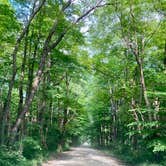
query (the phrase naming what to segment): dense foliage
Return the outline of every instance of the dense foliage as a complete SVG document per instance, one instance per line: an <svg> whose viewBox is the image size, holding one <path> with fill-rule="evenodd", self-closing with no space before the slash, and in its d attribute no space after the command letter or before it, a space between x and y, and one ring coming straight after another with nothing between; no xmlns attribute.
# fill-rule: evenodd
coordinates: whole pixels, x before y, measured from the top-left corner
<svg viewBox="0 0 166 166"><path fill-rule="evenodd" d="M92 0L88 1L66 0L0 0L0 145L0 165L5 166L16 165L21 166L38 164L29 160L41 160L46 151L61 151L82 143L87 142L94 146L107 148L127 161L133 164L146 161L164 165L166 158L166 58L166 6L163 0L158 1L150 0Z"/></svg>
<svg viewBox="0 0 166 166"><path fill-rule="evenodd" d="M90 28L88 38L91 42L88 44L93 52L92 58L90 58L94 73L89 84L91 88L86 88L91 91L85 104L91 115L93 120L89 127L91 141L96 145L104 146L106 147L111 146L117 152L131 156L129 160L131 160L132 164L136 163L136 158L140 163L142 155L142 160L156 161L158 162L165 158L166 150L165 127L166 109L166 83L165 62L166 58L165 17L165 9L164 2L142 1L125 1L113 4L106 8L97 12L94 18L95 22Z"/></svg>

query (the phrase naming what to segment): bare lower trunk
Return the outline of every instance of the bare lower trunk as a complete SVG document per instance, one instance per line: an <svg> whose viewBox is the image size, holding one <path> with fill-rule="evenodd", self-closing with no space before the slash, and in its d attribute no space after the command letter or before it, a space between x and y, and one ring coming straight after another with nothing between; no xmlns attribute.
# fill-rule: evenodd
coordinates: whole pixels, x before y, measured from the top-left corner
<svg viewBox="0 0 166 166"><path fill-rule="evenodd" d="M134 99L132 98L131 104L133 112L132 110L133 115L132 113L132 115L134 120L139 123L139 118L136 111L136 103ZM134 149L137 149L137 136L133 135L131 139L132 139L132 144ZM133 128L133 130L137 130L141 131L141 126L138 124L137 128L135 125Z"/></svg>
<svg viewBox="0 0 166 166"><path fill-rule="evenodd" d="M15 80L16 70L13 72L13 76L11 81L10 81L8 93L7 97L4 104L4 108L2 114L2 118L1 133L1 144L4 144L4 142L6 138L6 134L5 134L7 130L8 126L6 126L10 124L8 124L9 116L9 111L11 100L11 96L14 83Z"/></svg>
<svg viewBox="0 0 166 166"><path fill-rule="evenodd" d="M148 98L147 93L145 82L144 77L143 68L141 58L140 59L139 55L135 54L136 60L139 68L140 74L140 82L143 94L143 95L147 109L148 109L149 112L150 110L150 103ZM149 121L152 121L152 116L150 112L148 113L149 119Z"/></svg>
<svg viewBox="0 0 166 166"><path fill-rule="evenodd" d="M116 141L117 137L117 128L116 124L117 118L117 103L113 98L113 96L112 98L114 91L113 93L114 89L112 87L110 90L110 95L111 95L110 99L110 103L112 118L112 129L113 137L113 141Z"/></svg>
<svg viewBox="0 0 166 166"><path fill-rule="evenodd" d="M27 49L28 43L27 39L28 33L27 31L27 35L25 39L24 50L24 56L22 61L21 72L20 82L19 93L19 99L20 97L18 108L18 116L21 111L23 106L23 84L25 72L25 68L27 56Z"/></svg>
<svg viewBox="0 0 166 166"><path fill-rule="evenodd" d="M37 54L39 42L39 36L35 44L33 54L32 60L30 59L29 58L28 67L28 83L26 91L26 100L27 100L29 96L32 89L33 80L34 74L35 59ZM30 51L28 52L31 52L31 42L30 45ZM40 31L39 32L40 34Z"/></svg>
<svg viewBox="0 0 166 166"><path fill-rule="evenodd" d="M44 115L46 108L46 101L42 99L41 98L41 102L39 102L40 106L39 104L39 112L38 121L40 128L40 132L39 130L41 143L47 150L47 146L44 132L44 126L45 120L44 119ZM44 99L44 94L43 97Z"/></svg>

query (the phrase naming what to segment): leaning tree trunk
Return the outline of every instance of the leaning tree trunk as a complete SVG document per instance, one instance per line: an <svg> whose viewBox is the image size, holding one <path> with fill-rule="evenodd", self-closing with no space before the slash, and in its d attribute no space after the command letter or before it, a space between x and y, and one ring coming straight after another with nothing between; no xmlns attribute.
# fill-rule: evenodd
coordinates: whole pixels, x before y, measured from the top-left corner
<svg viewBox="0 0 166 166"><path fill-rule="evenodd" d="M34 2L33 9L33 10L27 23L25 27L20 35L17 40L12 54L13 60L13 64L12 75L11 79L9 83L9 88L6 100L5 99L4 106L2 116L1 135L1 144L4 144L5 136L6 124L7 126L8 121L7 121L9 114L10 107L11 101L12 92L14 84L17 71L17 65L16 63L17 59L17 55L19 48L20 44L28 30L31 23L34 18L39 11L40 11L46 0L43 0L36 9L35 11L34 9L36 5Z"/></svg>
<svg viewBox="0 0 166 166"><path fill-rule="evenodd" d="M47 37L44 44L41 58L39 67L35 77L33 83L32 89L28 98L26 101L22 111L16 121L11 131L11 135L10 142L11 144L15 139L16 134L19 127L25 114L29 111L29 108L32 102L37 89L40 83L43 72L48 55L53 49L57 47L64 37L69 30L75 25L83 19L90 13L96 9L98 8L102 1L103 0L100 0L92 7L84 13L74 22L71 25L64 29L64 31L60 34L55 42L50 43L56 31L57 27L59 23L59 20L56 20L51 28ZM73 1L71 0L69 0L62 8L61 12L65 12L63 11L68 8Z"/></svg>

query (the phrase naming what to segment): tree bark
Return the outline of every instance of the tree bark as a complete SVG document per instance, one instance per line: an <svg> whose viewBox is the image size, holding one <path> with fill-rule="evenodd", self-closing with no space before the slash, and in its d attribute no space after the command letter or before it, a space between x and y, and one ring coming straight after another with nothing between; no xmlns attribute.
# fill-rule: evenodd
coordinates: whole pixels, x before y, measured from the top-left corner
<svg viewBox="0 0 166 166"><path fill-rule="evenodd" d="M40 11L46 0L43 0L39 5L36 10L33 10L27 23L25 26L25 27L20 35L17 40L12 54L13 60L13 64L12 75L11 79L9 83L9 88L6 100L5 99L4 105L2 118L1 135L0 140L1 138L1 144L4 144L5 136L5 132L6 126L8 122L7 119L9 115L10 106L11 102L11 97L14 84L17 71L17 63L16 65L17 57L17 53L22 40L27 32L32 21L38 12ZM34 6L35 8L35 5Z"/></svg>
<svg viewBox="0 0 166 166"><path fill-rule="evenodd" d="M146 106L148 110L149 112L150 110L150 103L148 98L147 93L145 82L143 68L142 61L138 54L135 54L136 61L138 65L140 73L140 82L144 98ZM149 121L152 121L152 116L150 112L148 113L149 119Z"/></svg>
<svg viewBox="0 0 166 166"><path fill-rule="evenodd" d="M47 58L48 54L52 51L52 49L56 48L59 43L61 42L65 35L71 28L71 27L79 22L90 13L98 7L98 5L103 1L99 1L97 4L88 10L82 15L71 25L65 29L64 30L59 36L55 42L53 42L49 47L49 45L57 27L58 23L58 21L56 20L51 28L47 37L45 41L41 58L39 67L35 77L33 83L32 89L28 98L27 101L26 101L22 111L16 121L11 131L11 142L13 142L15 138L18 128L20 125L22 121L22 119L26 113L27 113L32 102L36 91L40 83L40 82L43 72ZM61 9L64 10L68 7L69 7L71 3L66 7Z"/></svg>
<svg viewBox="0 0 166 166"><path fill-rule="evenodd" d="M113 138L112 136L113 139L111 140L116 141L117 137L117 128L116 124L117 118L117 104L115 100L114 100L112 96L114 92L114 90L112 87L110 90L110 104L111 108L112 120L112 128Z"/></svg>
<svg viewBox="0 0 166 166"><path fill-rule="evenodd" d="M23 84L25 72L25 67L27 58L27 54L28 40L27 42L28 31L25 39L24 49L24 53L21 67L21 71L20 82L19 92L19 96L20 100L19 98L18 111L18 116L21 110L22 110L23 102Z"/></svg>

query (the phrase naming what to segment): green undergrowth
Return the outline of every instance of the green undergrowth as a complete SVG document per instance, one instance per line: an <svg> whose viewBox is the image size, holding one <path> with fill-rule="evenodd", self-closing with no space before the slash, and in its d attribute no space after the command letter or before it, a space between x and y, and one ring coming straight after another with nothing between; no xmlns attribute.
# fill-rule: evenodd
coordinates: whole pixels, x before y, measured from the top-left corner
<svg viewBox="0 0 166 166"><path fill-rule="evenodd" d="M152 153L147 150L143 149L135 150L130 148L130 147L126 145L121 146L121 144L115 143L114 144L109 146L110 147L95 147L98 149L102 151L108 155L109 155L118 159L123 163L128 166L166 166L166 157L162 158L163 159L158 159L158 154L156 154Z"/></svg>
<svg viewBox="0 0 166 166"><path fill-rule="evenodd" d="M42 149L40 145L39 146L39 142L29 137L27 138L23 139L21 143L17 143L12 146L1 146L0 149L0 166L37 166L41 165L42 161L48 157L48 152Z"/></svg>
<svg viewBox="0 0 166 166"><path fill-rule="evenodd" d="M40 165L45 157L41 155L42 156L35 158L34 156L34 159L29 159L24 156L23 156L22 152L18 150L14 150L4 147L0 147L0 166L36 166Z"/></svg>
<svg viewBox="0 0 166 166"><path fill-rule="evenodd" d="M31 137L27 137L22 140L18 142L11 146L0 146L0 166L39 166L44 162L51 159L51 158L56 156L59 152L66 151L70 149L70 145L69 147L70 142L68 141L66 141L65 145L59 149L57 145L53 146L49 149L48 147L42 147L40 141Z"/></svg>

